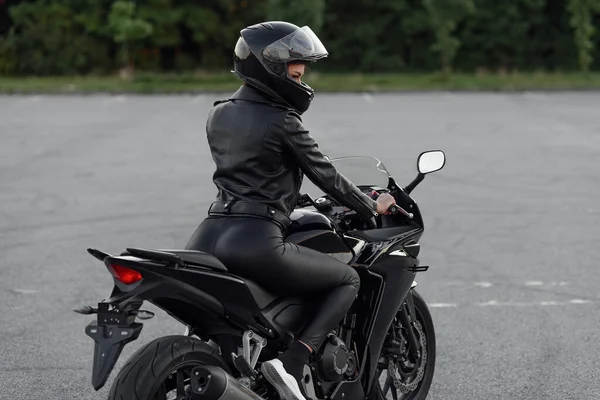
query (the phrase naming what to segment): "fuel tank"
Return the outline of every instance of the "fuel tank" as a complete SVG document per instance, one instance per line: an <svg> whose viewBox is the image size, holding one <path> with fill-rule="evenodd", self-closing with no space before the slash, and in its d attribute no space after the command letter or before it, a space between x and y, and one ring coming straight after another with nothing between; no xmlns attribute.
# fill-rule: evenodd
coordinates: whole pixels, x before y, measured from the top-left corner
<svg viewBox="0 0 600 400"><path fill-rule="evenodd" d="M353 257L352 249L341 236L336 233L334 226L328 218L310 207L293 210L290 216L291 224L286 231L286 241L310 248L338 259L343 262L348 263Z"/></svg>

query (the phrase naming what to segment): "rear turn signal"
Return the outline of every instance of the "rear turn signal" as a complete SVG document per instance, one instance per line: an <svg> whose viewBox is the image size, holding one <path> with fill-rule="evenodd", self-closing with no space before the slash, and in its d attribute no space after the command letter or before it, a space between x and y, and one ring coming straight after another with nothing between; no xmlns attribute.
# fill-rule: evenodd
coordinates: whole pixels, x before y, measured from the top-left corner
<svg viewBox="0 0 600 400"><path fill-rule="evenodd" d="M128 285L132 284L142 279L141 273L135 270L129 268L114 264L109 264L108 268L111 273L116 279L125 284Z"/></svg>

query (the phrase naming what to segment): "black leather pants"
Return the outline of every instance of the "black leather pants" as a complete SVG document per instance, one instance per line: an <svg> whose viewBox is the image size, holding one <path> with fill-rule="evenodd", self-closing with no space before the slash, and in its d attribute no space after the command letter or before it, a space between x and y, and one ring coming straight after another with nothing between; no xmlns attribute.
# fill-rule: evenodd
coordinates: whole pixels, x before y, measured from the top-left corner
<svg viewBox="0 0 600 400"><path fill-rule="evenodd" d="M254 281L266 290L278 295L291 296L299 295L304 297L321 296L324 300L314 318L303 331L299 339L317 351L330 331L340 322L353 302L360 286L359 276L353 268L331 257L308 248L285 242L281 228L272 221L256 218L255 217L209 217L202 222L188 242L186 249L208 252L220 259L231 272Z"/></svg>

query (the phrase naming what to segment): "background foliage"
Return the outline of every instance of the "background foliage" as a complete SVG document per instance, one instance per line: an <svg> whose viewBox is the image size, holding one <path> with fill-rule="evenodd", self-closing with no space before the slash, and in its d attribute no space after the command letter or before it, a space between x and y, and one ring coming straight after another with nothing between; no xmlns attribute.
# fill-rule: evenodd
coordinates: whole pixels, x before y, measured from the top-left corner
<svg viewBox="0 0 600 400"><path fill-rule="evenodd" d="M321 38L330 53L329 58L312 69L342 72L426 72L435 70L469 72L489 70L497 71L578 70L600 69L600 0L292 0L120 0L0 0L0 75L63 75L112 73L128 64L147 71L226 70L231 67L231 53L241 28L268 19L283 19L300 25L308 24Z"/></svg>

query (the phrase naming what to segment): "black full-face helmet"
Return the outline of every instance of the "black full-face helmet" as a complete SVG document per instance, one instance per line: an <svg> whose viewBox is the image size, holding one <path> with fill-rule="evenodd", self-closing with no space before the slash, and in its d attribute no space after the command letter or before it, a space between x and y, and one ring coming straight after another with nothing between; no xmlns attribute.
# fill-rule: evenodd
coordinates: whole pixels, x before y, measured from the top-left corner
<svg viewBox="0 0 600 400"><path fill-rule="evenodd" d="M300 62L311 63L328 56L327 50L313 31L307 25L301 28L293 24L279 21L274 21L257 24L243 29L234 51L234 72L249 85L266 92L274 92L300 113L306 112L314 96L314 90L304 82L297 83L289 74L287 64Z"/></svg>

